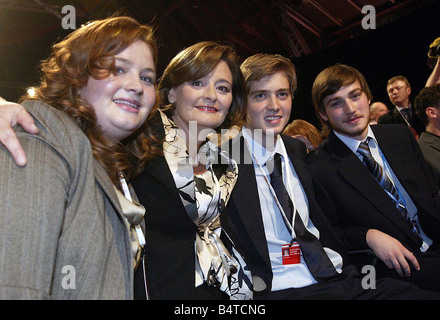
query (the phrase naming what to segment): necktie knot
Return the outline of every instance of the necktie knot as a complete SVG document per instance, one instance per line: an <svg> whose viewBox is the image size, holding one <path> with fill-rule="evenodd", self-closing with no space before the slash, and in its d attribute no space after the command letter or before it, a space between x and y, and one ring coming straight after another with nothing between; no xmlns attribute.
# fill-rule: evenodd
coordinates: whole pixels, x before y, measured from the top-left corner
<svg viewBox="0 0 440 320"><path fill-rule="evenodd" d="M371 152L368 145L370 138L369 136L367 139L360 144L357 150L359 154L365 157L371 158L372 157Z"/></svg>
<svg viewBox="0 0 440 320"><path fill-rule="evenodd" d="M275 153L274 157L273 158L272 168L270 168L270 164L268 170L272 169L270 175L271 179L282 177L282 157L279 153Z"/></svg>

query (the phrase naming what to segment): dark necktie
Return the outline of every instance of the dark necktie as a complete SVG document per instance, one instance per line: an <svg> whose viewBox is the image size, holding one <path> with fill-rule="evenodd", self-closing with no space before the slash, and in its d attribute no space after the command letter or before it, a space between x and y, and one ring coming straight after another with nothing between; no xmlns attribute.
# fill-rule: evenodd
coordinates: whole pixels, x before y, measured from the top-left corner
<svg viewBox="0 0 440 320"><path fill-rule="evenodd" d="M294 229L296 236L296 241L299 243L303 257L313 277L319 282L325 282L333 280L341 276L336 270L324 250L319 240L305 228L304 224L298 212L295 213ZM280 154L276 153L274 159L273 171L270 175L271 180L270 182L282 207L289 222L291 222L293 214L292 209L292 203L283 182L281 164L282 159Z"/></svg>
<svg viewBox="0 0 440 320"><path fill-rule="evenodd" d="M396 207L402 215L411 226L413 231L420 237L420 234L418 230L415 222L410 216L406 208L403 204L403 202L395 186L383 169L374 159L371 154L368 143L371 138L369 136L365 141L360 144L358 148L358 152L363 158L363 163L372 174L377 181L387 193L393 201Z"/></svg>
<svg viewBox="0 0 440 320"><path fill-rule="evenodd" d="M412 122L411 111L408 106L408 108L403 109L402 108L401 113L403 116L407 121L410 126L412 125Z"/></svg>

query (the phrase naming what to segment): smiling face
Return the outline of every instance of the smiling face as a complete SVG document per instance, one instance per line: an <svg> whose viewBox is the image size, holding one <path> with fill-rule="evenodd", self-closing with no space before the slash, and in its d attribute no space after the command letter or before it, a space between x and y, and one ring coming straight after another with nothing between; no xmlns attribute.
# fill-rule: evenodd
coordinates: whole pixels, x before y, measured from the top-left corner
<svg viewBox="0 0 440 320"><path fill-rule="evenodd" d="M179 126L188 128L191 121L197 121L197 131L199 132L204 129L214 129L218 127L223 123L232 103L233 97L232 92L233 76L226 62L220 61L212 71L200 79L185 82L177 87L171 89L168 95L168 100L176 105L176 107L173 118Z"/></svg>
<svg viewBox="0 0 440 320"><path fill-rule="evenodd" d="M289 82L283 72L277 72L270 76L267 76L258 81L255 81L250 87L247 105L247 121L246 125L255 139L258 135L256 130L261 130L263 139L260 142L264 145L270 141L275 141L277 135L281 133L289 121L291 111L292 101Z"/></svg>
<svg viewBox="0 0 440 320"><path fill-rule="evenodd" d="M366 94L361 88L359 81L356 81L351 84L342 87L335 93L324 98L323 103L325 112L319 112L319 114L324 120L329 122L330 126L337 132L343 135L357 139L362 140L366 137L368 130L369 117L370 117L369 101Z"/></svg>
<svg viewBox="0 0 440 320"><path fill-rule="evenodd" d="M146 120L156 101L155 75L155 67L151 50L145 42L138 40L121 52L115 56L115 72L102 79L97 79L90 77L86 85L79 90L80 95L94 110L97 117L98 124L109 138L121 140L127 137L138 129Z"/></svg>

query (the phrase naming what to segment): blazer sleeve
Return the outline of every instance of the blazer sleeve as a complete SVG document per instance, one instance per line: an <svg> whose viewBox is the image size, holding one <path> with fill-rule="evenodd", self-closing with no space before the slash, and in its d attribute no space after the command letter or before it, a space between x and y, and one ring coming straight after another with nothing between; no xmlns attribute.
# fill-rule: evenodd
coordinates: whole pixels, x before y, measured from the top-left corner
<svg viewBox="0 0 440 320"><path fill-rule="evenodd" d="M58 130L62 125L59 119L55 119L53 127L46 129L45 124L35 119L40 131L39 135L31 135L16 127L16 131L18 138L28 157L28 164L24 167L18 167L4 147L0 147L0 278L0 299L46 299L51 298L51 286L58 248L58 239L63 236L62 231L65 220L65 208L68 203L70 190L75 187L72 171L67 158L76 148L80 148L80 143L65 146L65 150L59 149L56 141L48 139L48 129L59 135L60 141L66 141L66 130Z"/></svg>

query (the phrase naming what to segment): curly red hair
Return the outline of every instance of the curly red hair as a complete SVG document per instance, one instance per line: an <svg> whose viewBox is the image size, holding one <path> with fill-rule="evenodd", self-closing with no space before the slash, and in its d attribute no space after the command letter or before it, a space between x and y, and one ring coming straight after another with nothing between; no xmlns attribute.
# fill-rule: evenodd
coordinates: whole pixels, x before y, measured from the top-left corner
<svg viewBox="0 0 440 320"><path fill-rule="evenodd" d="M151 49L155 65L157 64L158 56L157 44L151 27L140 24L131 17L113 17L106 19L94 21L74 31L61 41L53 46L51 56L42 62L41 69L43 75L39 86L35 91L35 96L26 96L21 99L37 99L65 112L71 116L90 140L94 156L104 167L114 184L119 185L119 175L122 171L130 178L141 172L146 161L162 152L160 144L152 133L147 120L136 133L124 141L120 142L107 139L98 125L94 109L87 106L86 102L81 99L78 90L87 84L89 77L100 79L104 78L114 71L115 61L114 57L138 40L144 41ZM160 102L158 91L156 89L156 102L150 114L150 118L155 114Z"/></svg>

